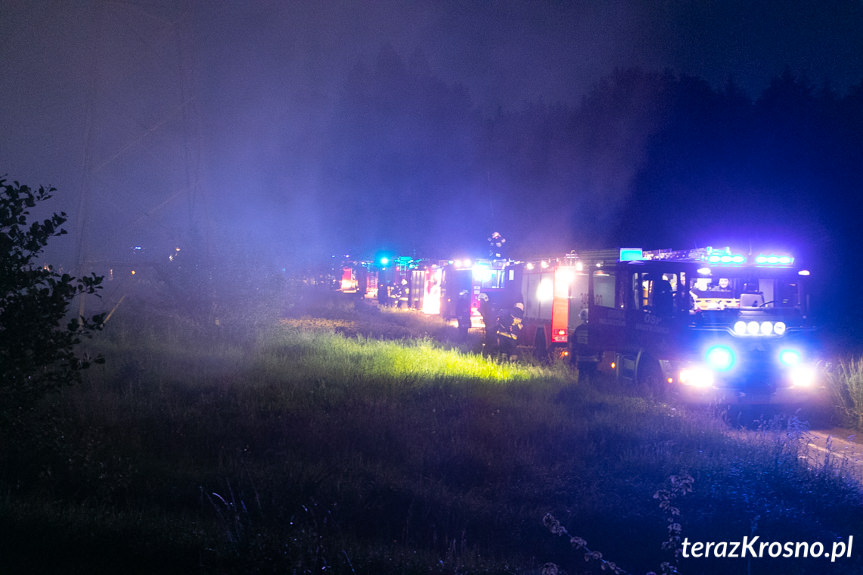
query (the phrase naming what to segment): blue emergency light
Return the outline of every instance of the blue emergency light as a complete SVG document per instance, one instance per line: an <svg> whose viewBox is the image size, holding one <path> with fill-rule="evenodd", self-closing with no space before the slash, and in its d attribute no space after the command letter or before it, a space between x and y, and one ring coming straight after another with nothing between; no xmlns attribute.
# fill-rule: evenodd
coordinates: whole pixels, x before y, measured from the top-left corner
<svg viewBox="0 0 863 575"><path fill-rule="evenodd" d="M746 263L747 259L745 255L731 253L730 248L725 247L725 250L715 250L712 248L707 248L706 261L712 264L742 264Z"/></svg>
<svg viewBox="0 0 863 575"><path fill-rule="evenodd" d="M755 260L757 264L778 265L789 265L793 264L794 258L790 256L784 255L758 255Z"/></svg>
<svg viewBox="0 0 863 575"><path fill-rule="evenodd" d="M707 261L710 263L737 264L741 264L746 262L746 257L742 255L738 254L731 254L728 253L724 254L712 254L707 257Z"/></svg>
<svg viewBox="0 0 863 575"><path fill-rule="evenodd" d="M735 362L735 354L729 347L721 345L716 345L707 350L706 354L707 364L717 371L727 371L731 369Z"/></svg>
<svg viewBox="0 0 863 575"><path fill-rule="evenodd" d="M732 253L728 247L723 250L714 250L708 247L708 253L704 259L711 264L743 264L747 263L748 259L746 255ZM758 254L752 261L758 265L785 266L793 265L794 258L788 255L772 254Z"/></svg>

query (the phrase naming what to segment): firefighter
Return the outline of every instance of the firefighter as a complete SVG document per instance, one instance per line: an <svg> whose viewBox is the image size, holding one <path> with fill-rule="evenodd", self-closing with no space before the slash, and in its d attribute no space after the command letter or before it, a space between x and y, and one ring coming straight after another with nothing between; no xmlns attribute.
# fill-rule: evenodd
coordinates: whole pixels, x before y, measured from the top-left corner
<svg viewBox="0 0 863 575"><path fill-rule="evenodd" d="M462 340L467 340L469 329L471 326L471 305L470 294L466 289L459 292L456 309L456 314L459 334Z"/></svg>
<svg viewBox="0 0 863 575"><path fill-rule="evenodd" d="M482 317L484 325L484 346L487 350L493 347L496 322L497 324L497 319L494 314L488 295L485 293L480 293L478 297L479 301L479 311Z"/></svg>
<svg viewBox="0 0 863 575"><path fill-rule="evenodd" d="M522 329L523 323L524 308L523 303L517 302L513 307L509 314L505 317L499 319L497 332L500 351L504 358L509 359L514 355L516 343Z"/></svg>
<svg viewBox="0 0 863 575"><path fill-rule="evenodd" d="M659 316L666 317L670 317L673 312L673 298L674 296L671 284L664 276L658 276L653 279L653 292L652 297L653 313Z"/></svg>
<svg viewBox="0 0 863 575"><path fill-rule="evenodd" d="M398 291L398 299L395 305L397 308L404 309L409 309L410 305L409 299L410 295L410 288L406 279L403 278L400 283Z"/></svg>
<svg viewBox="0 0 863 575"><path fill-rule="evenodd" d="M380 281L379 283L377 295L378 303L381 307L388 307L389 301L388 289L388 285L385 281Z"/></svg>
<svg viewBox="0 0 863 575"><path fill-rule="evenodd" d="M393 308L398 309L400 300L402 293L402 288L401 284L395 281L391 281L389 284L390 288L389 295L389 306Z"/></svg>
<svg viewBox="0 0 863 575"><path fill-rule="evenodd" d="M729 278L719 278L718 283L710 286L710 291L711 293L709 297L720 298L733 298L734 295L731 289Z"/></svg>
<svg viewBox="0 0 863 575"><path fill-rule="evenodd" d="M493 259L503 259L504 246L506 239L498 232L493 232L487 240L489 243L489 256Z"/></svg>

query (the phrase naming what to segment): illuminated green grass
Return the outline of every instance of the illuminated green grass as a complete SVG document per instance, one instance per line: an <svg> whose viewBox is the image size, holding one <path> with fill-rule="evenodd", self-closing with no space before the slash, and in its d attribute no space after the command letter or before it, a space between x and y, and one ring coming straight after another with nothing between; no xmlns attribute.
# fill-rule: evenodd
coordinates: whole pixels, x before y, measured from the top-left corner
<svg viewBox="0 0 863 575"><path fill-rule="evenodd" d="M259 367L267 377L287 381L309 380L316 381L323 377L331 380L428 383L444 380L470 382L511 382L547 379L554 375L548 369L511 362L503 362L475 354L464 353L457 349L447 349L427 338L418 340L398 341L375 340L362 337L348 338L333 333L284 329L268 340L259 357Z"/></svg>

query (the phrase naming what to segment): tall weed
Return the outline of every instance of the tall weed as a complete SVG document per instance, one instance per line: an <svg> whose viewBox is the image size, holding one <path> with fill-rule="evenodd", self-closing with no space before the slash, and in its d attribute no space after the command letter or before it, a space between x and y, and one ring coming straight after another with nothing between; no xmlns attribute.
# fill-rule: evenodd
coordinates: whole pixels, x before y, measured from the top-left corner
<svg viewBox="0 0 863 575"><path fill-rule="evenodd" d="M840 360L828 374L828 380L835 404L848 423L863 432L863 357Z"/></svg>

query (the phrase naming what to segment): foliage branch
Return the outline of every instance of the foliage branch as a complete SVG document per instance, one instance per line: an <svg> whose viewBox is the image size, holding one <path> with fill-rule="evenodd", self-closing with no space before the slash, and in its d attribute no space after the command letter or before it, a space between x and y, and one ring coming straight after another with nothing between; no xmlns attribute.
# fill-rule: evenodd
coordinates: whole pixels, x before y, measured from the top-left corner
<svg viewBox="0 0 863 575"><path fill-rule="evenodd" d="M81 381L81 371L94 362L101 363L103 358L78 357L75 347L102 327L105 314L69 318L69 306L75 297L85 294L97 294L103 278L94 274L79 278L55 270L52 266L39 264L38 259L51 238L67 234L61 226L67 221L66 213L61 212L41 221L31 221L31 210L52 197L55 187L36 189L0 178L0 375L0 422L16 417L30 410L47 392Z"/></svg>

